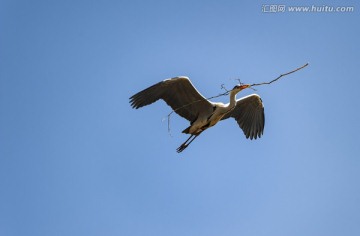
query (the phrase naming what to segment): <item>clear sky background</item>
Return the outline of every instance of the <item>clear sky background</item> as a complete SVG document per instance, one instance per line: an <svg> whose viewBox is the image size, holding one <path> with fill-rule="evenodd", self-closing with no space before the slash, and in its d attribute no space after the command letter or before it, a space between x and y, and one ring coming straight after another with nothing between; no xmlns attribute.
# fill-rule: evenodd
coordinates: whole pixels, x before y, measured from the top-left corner
<svg viewBox="0 0 360 236"><path fill-rule="evenodd" d="M2 1L0 8L0 236L95 235L186 235L311 236L360 235L360 160L359 125L360 7L357 1L69 1ZM256 92L262 97L265 107L266 123L263 137L255 141L247 140L235 121L229 119L206 131L180 155L174 150L188 137L180 132L189 125L187 121L175 115L171 118L171 137L168 132L166 116L172 110L161 101L139 110L130 109L129 99L131 95L161 80L185 74L205 97L221 94L221 83L232 89L240 78L245 84L268 81L307 62L311 63L308 67L269 86L260 86ZM288 6L355 6L353 13L262 13L263 4L280 4ZM238 97L255 92L249 89L239 93ZM228 102L227 96L214 100Z"/></svg>

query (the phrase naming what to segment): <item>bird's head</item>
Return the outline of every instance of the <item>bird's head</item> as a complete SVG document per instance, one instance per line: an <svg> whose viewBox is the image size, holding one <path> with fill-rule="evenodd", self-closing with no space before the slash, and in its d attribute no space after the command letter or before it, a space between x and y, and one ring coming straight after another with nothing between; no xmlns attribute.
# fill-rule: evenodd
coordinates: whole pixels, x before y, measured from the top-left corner
<svg viewBox="0 0 360 236"><path fill-rule="evenodd" d="M240 91L249 87L251 86L248 84L244 84L240 85L241 84L234 86L235 87L231 90L234 91L240 92Z"/></svg>

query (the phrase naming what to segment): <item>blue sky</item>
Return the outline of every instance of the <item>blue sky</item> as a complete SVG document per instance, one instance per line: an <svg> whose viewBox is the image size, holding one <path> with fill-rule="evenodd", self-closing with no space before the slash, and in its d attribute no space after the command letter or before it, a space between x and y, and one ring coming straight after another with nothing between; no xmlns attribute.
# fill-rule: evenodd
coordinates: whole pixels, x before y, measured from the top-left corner
<svg viewBox="0 0 360 236"><path fill-rule="evenodd" d="M360 235L360 191L359 100L360 37L359 20L359 4L355 1L256 1L0 1L0 235L226 235L293 235ZM263 137L255 141L247 140L234 120L227 120L206 131L180 155L174 150L188 137L180 133L189 123L176 115L171 118L171 137L167 129L166 115L171 111L162 101L138 110L131 109L128 99L131 95L166 78L182 75L188 76L203 95L209 97L221 93L220 84L232 88L240 78L245 84L268 81L307 62L311 63L308 67L269 86L258 87L257 93L262 97L265 107L266 123ZM261 11L263 5L280 3L289 6L355 6L353 13L265 13ZM237 96L251 94L253 90L245 90ZM228 102L227 96L214 100Z"/></svg>

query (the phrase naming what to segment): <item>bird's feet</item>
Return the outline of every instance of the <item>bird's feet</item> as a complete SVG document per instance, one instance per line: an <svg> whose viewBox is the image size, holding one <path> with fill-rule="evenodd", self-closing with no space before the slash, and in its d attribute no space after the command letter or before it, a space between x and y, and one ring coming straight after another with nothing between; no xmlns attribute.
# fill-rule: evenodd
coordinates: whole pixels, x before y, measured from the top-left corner
<svg viewBox="0 0 360 236"><path fill-rule="evenodd" d="M185 143L184 143L176 149L177 151L177 153L179 153L183 151L185 149L187 149L185 148L189 145Z"/></svg>

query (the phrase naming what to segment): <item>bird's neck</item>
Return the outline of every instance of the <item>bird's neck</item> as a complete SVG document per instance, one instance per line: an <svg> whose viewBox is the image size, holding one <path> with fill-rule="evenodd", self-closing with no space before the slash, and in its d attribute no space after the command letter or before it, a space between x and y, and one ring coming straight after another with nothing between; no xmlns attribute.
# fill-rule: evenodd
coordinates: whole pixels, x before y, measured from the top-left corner
<svg viewBox="0 0 360 236"><path fill-rule="evenodd" d="M234 106L235 108L236 102L236 94L239 92L231 91L230 94L230 100L229 107L231 110Z"/></svg>

